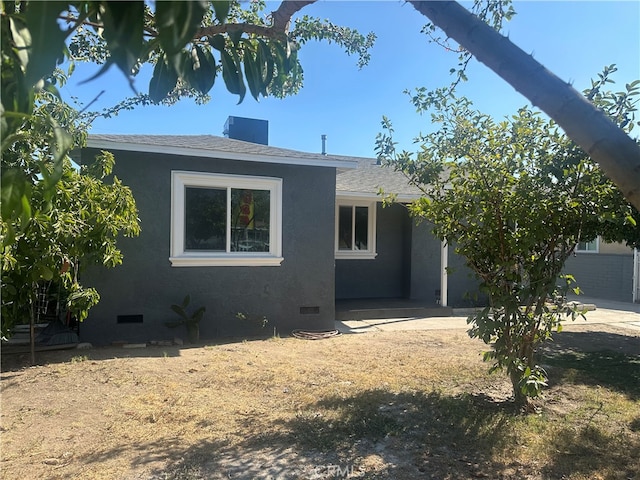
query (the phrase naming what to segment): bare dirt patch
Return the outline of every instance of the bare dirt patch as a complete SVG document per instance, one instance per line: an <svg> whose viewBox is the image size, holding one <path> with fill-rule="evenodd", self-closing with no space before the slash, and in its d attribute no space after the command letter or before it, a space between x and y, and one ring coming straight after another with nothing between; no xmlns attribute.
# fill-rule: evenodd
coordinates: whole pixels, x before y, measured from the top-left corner
<svg viewBox="0 0 640 480"><path fill-rule="evenodd" d="M640 362L640 336L611 327L599 326L597 332L573 328L561 334L547 352L552 384L538 414L522 415L509 404L510 386L502 375L488 375L480 353L487 348L461 330L390 332L345 335L321 341L309 341L290 338L231 342L193 347L150 347L133 350L113 348L38 353L39 366L25 367L26 357L3 356L2 389L2 470L4 478L47 479L91 478L100 479L311 479L348 478L389 479L456 478L640 478L640 417L638 388L625 388L623 379L605 382L562 362L573 352L615 352L615 362Z"/></svg>

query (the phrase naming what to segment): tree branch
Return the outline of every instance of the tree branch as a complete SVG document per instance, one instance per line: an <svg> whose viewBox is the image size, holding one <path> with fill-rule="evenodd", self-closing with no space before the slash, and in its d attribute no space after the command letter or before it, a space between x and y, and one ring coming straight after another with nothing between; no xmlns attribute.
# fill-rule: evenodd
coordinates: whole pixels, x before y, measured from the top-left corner
<svg viewBox="0 0 640 480"><path fill-rule="evenodd" d="M211 37L217 34L230 33L241 31L247 33L256 35L267 38L279 38L286 34L285 33L277 30L273 27L259 25L247 23L227 23L225 24L220 24L199 28L195 33L194 38Z"/></svg>
<svg viewBox="0 0 640 480"><path fill-rule="evenodd" d="M239 31L267 38L281 38L287 34L289 30L292 16L305 7L316 2L316 0L303 0L299 1L282 1L279 7L271 13L272 22L272 26L266 26L249 23L231 23L212 25L205 27L199 28L194 35L194 39L213 36L217 34L238 32ZM84 20L80 23L97 28L104 28L101 24ZM58 17L69 22L78 22L79 19L70 15ZM147 28L147 32L152 36L157 36L157 32Z"/></svg>
<svg viewBox="0 0 640 480"><path fill-rule="evenodd" d="M287 34L289 30L292 16L306 6L315 3L316 0L305 0L303 1L282 1L278 9L271 13L272 22L271 26L265 26L247 23L234 23L213 25L199 29L196 33L195 38L199 38L224 33L230 33L239 31L267 38L281 38Z"/></svg>
<svg viewBox="0 0 640 480"><path fill-rule="evenodd" d="M272 25L275 30L286 34L289 30L292 16L306 6L315 3L316 0L302 0L300 1L282 1L278 9L271 13L272 21Z"/></svg>
<svg viewBox="0 0 640 480"><path fill-rule="evenodd" d="M605 173L618 187L629 202L640 211L640 146L574 88L560 79L498 32L454 1L424 1L408 0L416 9L488 67L496 73L555 121L575 143L579 145L593 160L597 162Z"/></svg>

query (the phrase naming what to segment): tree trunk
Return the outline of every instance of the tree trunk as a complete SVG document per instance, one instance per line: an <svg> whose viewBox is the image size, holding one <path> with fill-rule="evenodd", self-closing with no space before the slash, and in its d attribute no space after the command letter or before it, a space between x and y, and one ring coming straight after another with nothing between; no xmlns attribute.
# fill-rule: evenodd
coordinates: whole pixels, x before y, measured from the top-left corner
<svg viewBox="0 0 640 480"><path fill-rule="evenodd" d="M36 361L35 354L35 317L38 311L37 301L34 309L34 304L33 299L31 302L29 328L29 334L30 354L31 366L35 365ZM36 300L37 298L37 289L36 291ZM32 289L36 288L32 286Z"/></svg>
<svg viewBox="0 0 640 480"><path fill-rule="evenodd" d="M640 210L640 146L576 90L564 82L494 29L454 1L409 1L413 6L474 56L506 81L556 122L574 142L580 146L593 160L597 162L605 173L618 187L626 198L636 209Z"/></svg>
<svg viewBox="0 0 640 480"><path fill-rule="evenodd" d="M521 378L517 370L513 370L509 373L509 377L512 385L512 389L514 400L515 405L521 408L527 407L529 403L530 399L521 390L519 385Z"/></svg>

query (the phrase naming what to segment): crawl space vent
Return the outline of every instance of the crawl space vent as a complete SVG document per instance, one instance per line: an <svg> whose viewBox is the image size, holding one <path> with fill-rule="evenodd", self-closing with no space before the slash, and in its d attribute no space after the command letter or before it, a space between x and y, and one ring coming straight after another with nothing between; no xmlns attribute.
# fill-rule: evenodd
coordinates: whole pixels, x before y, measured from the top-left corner
<svg viewBox="0 0 640 480"><path fill-rule="evenodd" d="M117 318L117 323L120 324L143 323L143 315L141 314L136 314L134 315L118 315Z"/></svg>
<svg viewBox="0 0 640 480"><path fill-rule="evenodd" d="M320 307L318 306L308 306L306 307L300 307L300 314L303 315L310 315L319 314L320 312Z"/></svg>

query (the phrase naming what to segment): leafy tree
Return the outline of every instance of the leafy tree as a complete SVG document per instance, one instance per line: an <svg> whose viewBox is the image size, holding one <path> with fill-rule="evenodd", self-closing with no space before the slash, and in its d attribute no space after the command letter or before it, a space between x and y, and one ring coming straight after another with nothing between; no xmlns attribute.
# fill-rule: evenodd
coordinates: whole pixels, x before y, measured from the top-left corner
<svg viewBox="0 0 640 480"><path fill-rule="evenodd" d="M1 335L9 336L14 324L33 323L36 316L37 291L43 284L52 285L58 291L66 309L80 322L85 318L89 309L99 301L99 292L81 285L80 276L81 268L92 264L114 267L122 262L122 255L117 246L117 240L121 235L134 236L140 232L136 206L131 191L115 177L110 177L114 162L113 154L102 152L91 165L75 166L67 155L61 155L61 162L49 148L42 148L54 134L53 129L63 130L73 145L84 146L87 125L78 121L78 114L52 94L44 90L35 94L35 109L22 126L11 145L3 153L1 165L3 172L22 177L22 182L14 182L14 186L22 184L22 190L3 189L2 205L3 211L1 230L3 248L1 256L2 278ZM6 207L12 202L5 197L6 192L25 203L20 216ZM58 82L65 78L58 73Z"/></svg>
<svg viewBox="0 0 640 480"><path fill-rule="evenodd" d="M489 300L488 307L469 318L469 334L492 346L484 359L493 362L492 370L505 369L511 379L515 400L520 403L540 394L547 381L546 373L536 362L536 347L560 328L562 318L575 318L578 313L561 300L573 282L572 276L561 276L565 261L580 241L589 241L602 234L607 240L626 240L630 246L640 246L640 214L579 147L562 133L554 121L544 119L540 113L523 107L514 115L499 122L472 108L471 102L442 93L439 97L434 95L430 104L436 107L431 120L441 125L439 130L418 139L421 145L419 153L395 152L390 121L382 122L388 133L379 135L377 148L382 158L404 172L412 183L420 188L425 195L408 207L414 216L434 223L434 233L454 246L478 279ZM624 129L634 122L633 114L640 89L640 81L627 86L626 92L614 94L601 89L615 68L607 68L586 94Z"/></svg>

